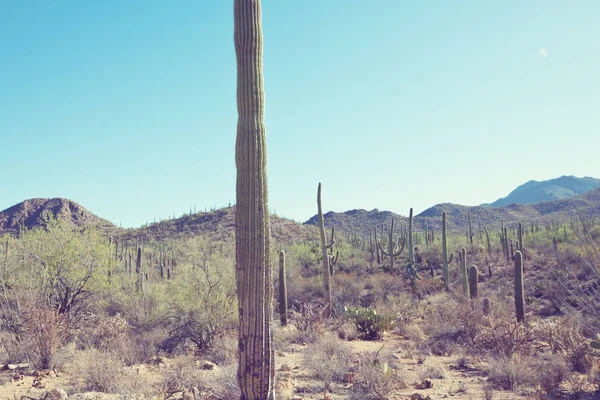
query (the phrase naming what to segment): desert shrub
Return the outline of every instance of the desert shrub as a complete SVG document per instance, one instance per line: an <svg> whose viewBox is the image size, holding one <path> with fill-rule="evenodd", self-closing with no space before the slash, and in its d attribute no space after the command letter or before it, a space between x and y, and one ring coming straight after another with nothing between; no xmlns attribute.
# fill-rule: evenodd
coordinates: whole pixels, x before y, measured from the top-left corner
<svg viewBox="0 0 600 400"><path fill-rule="evenodd" d="M352 362L353 355L347 343L338 340L334 335L326 334L321 337L311 346L310 351L305 354L304 361L304 365L308 370L312 372L313 376L323 382L326 388L329 388L332 382L341 382L345 374L349 372L349 367Z"/></svg>
<svg viewBox="0 0 600 400"><path fill-rule="evenodd" d="M327 324L323 315L324 307L320 305L312 303L303 303L300 308L300 311L291 310L289 324L290 324L296 327L298 334L296 340L307 343L312 343L321 335L324 330L324 325Z"/></svg>
<svg viewBox="0 0 600 400"><path fill-rule="evenodd" d="M370 308L354 307L346 307L345 310L347 317L353 322L357 329L361 338L367 340L372 340L379 339L383 333L392 329L395 327L395 318L391 315L380 314L375 310Z"/></svg>
<svg viewBox="0 0 600 400"><path fill-rule="evenodd" d="M161 374L162 380L159 386L162 397L166 399L173 398L178 398L177 395L185 391L192 394L196 391L211 393L211 399L222 400L239 398L240 394L237 379L237 365L235 362L222 365L212 370L204 370L200 368L193 357L184 356L173 359L171 364L164 368ZM181 398L187 398L185 395Z"/></svg>
<svg viewBox="0 0 600 400"><path fill-rule="evenodd" d="M166 322L169 331L168 336L160 345L160 349L172 354L179 346L183 346L188 342L193 343L199 351L204 351L210 348L218 336L232 329L237 323L237 303L234 273L234 268L225 260L214 258L205 259L205 253L190 252L187 256L187 263L178 267L178 275L171 284L177 287L176 291L172 290L168 299L168 316ZM192 249L199 244L191 240L189 244Z"/></svg>
<svg viewBox="0 0 600 400"><path fill-rule="evenodd" d="M548 354L537 356L532 364L533 371L532 378L532 383L538 384L545 393L549 395L553 395L557 393L561 384L567 377L570 373L569 369L565 360L560 354Z"/></svg>
<svg viewBox="0 0 600 400"><path fill-rule="evenodd" d="M337 331L338 335L339 338L345 340L352 341L358 339L358 332L355 325L350 323L345 323L339 327Z"/></svg>
<svg viewBox="0 0 600 400"><path fill-rule="evenodd" d="M421 319L421 315L419 309L416 305L417 304L413 299L412 295L406 292L396 296L390 295L383 301L379 301L373 306L377 309L386 309L388 314L394 315L396 322L398 326L409 325Z"/></svg>
<svg viewBox="0 0 600 400"><path fill-rule="evenodd" d="M67 371L73 380L73 386L79 391L93 391L109 393L117 393L121 392L121 385L125 376L124 364L113 354L95 349L89 349L78 352L69 365Z"/></svg>
<svg viewBox="0 0 600 400"><path fill-rule="evenodd" d="M360 353L358 357L358 365L354 380L355 384L353 387L353 398L360 399L386 399L389 394L395 389L397 381L394 370L390 366L388 362L380 357L378 352L374 353Z"/></svg>
<svg viewBox="0 0 600 400"><path fill-rule="evenodd" d="M517 352L522 353L529 354L534 350L533 343L534 337L533 330L534 328L517 322L515 318L501 316L499 317L492 316L489 318L484 319L477 334L473 338L473 342L480 349L484 349L489 351L496 356L510 357Z"/></svg>
<svg viewBox="0 0 600 400"><path fill-rule="evenodd" d="M108 350L114 347L115 343L121 341L126 337L129 327L126 319L119 314L111 316L101 314L95 316L85 323L79 331L75 341L80 349L93 347L99 350Z"/></svg>
<svg viewBox="0 0 600 400"><path fill-rule="evenodd" d="M237 360L238 350L238 338L235 333L220 335L207 350L206 355L210 360L219 365L224 365L233 360Z"/></svg>
<svg viewBox="0 0 600 400"><path fill-rule="evenodd" d="M425 333L429 335L432 342L451 342L457 344L463 344L470 343L479 334L483 320L483 312L481 307L473 306L462 294L448 294L444 293L431 298L424 312L425 314L422 326Z"/></svg>
<svg viewBox="0 0 600 400"><path fill-rule="evenodd" d="M417 344L423 342L424 336L422 331L419 325L415 324L406 324L402 325L399 325L396 330L396 333Z"/></svg>
<svg viewBox="0 0 600 400"><path fill-rule="evenodd" d="M288 279L287 283L288 299L289 309L299 311L303 304L318 302L324 297L324 291L322 281L319 277L304 278L297 275L294 279Z"/></svg>
<svg viewBox="0 0 600 400"><path fill-rule="evenodd" d="M240 397L240 391L237 378L237 364L232 363L221 367L216 372L216 376L213 377L210 383L211 390L217 400L223 400L236 399Z"/></svg>
<svg viewBox="0 0 600 400"><path fill-rule="evenodd" d="M440 361L433 358L427 358L423 363L421 367L419 372L419 376L421 380L428 379L445 379L447 374L447 373L443 365Z"/></svg>
<svg viewBox="0 0 600 400"><path fill-rule="evenodd" d="M130 328L125 336L120 336L114 343L113 349L120 357L123 362L128 366L145 362L155 356L159 350L160 346L167 334L167 332L164 327L157 326L146 328Z"/></svg>
<svg viewBox="0 0 600 400"><path fill-rule="evenodd" d="M517 354L511 357L504 357L494 358L490 360L487 370L488 378L488 382L497 388L504 390L515 390L517 387L529 385L532 381L534 370L532 366L532 359Z"/></svg>
<svg viewBox="0 0 600 400"><path fill-rule="evenodd" d="M361 297L362 306L368 307L380 301L385 301L390 296L400 296L407 292L404 280L396 276L386 273L377 273L368 276L366 280L365 287L368 290L369 294L364 300Z"/></svg>
<svg viewBox="0 0 600 400"><path fill-rule="evenodd" d="M592 365L593 357L593 351L588 340L583 334L583 328L580 321L575 315L571 317L564 317L552 318L540 321L536 328L536 335L542 339L548 345L549 349L553 352L562 354L573 370L582 373L588 372Z"/></svg>
<svg viewBox="0 0 600 400"><path fill-rule="evenodd" d="M335 290L333 293L333 300L332 311L334 315L343 315L345 306L358 306L362 290L362 285L360 281L355 278L357 276L345 274L336 274L334 277L334 284Z"/></svg>

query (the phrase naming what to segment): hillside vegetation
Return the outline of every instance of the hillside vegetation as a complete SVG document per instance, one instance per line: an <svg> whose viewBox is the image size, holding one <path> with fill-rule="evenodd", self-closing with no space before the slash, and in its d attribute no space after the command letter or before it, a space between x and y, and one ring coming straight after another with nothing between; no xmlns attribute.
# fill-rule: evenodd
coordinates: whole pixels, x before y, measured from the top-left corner
<svg viewBox="0 0 600 400"><path fill-rule="evenodd" d="M470 230L466 219L466 233L448 217L447 253L444 258L441 231L428 228L441 225L441 214L428 216L427 230L415 222L412 232L408 219L397 219L390 237L392 214L357 210L347 213L359 224L336 227L332 267L332 318L325 318L320 244L317 228L273 217L271 221L273 237L272 260L279 260L278 250L284 250L288 325L275 328L277 394L281 399L364 399L437 398L528 398L550 394L555 398L586 397L600 382L600 372L593 339L600 330L598 243L600 239L598 220L574 214L566 221L529 222L506 224L506 237L498 219L479 232L473 208ZM10 372L0 387L0 398L44 398L52 389L63 390L72 398L93 392L148 399L232 399L238 397L236 377L237 311L234 262L233 207L194 214L132 230L76 225L67 220L46 215L38 226L1 237L0 358ZM519 322L515 313L515 263L517 248L524 252L524 320ZM360 228L382 224L377 240ZM281 294L275 297L276 321L280 319ZM335 214L325 213L325 226L335 225ZM445 262L448 266L448 292L443 278ZM281 280L274 274L275 294ZM589 194L582 200L591 202L597 195ZM390 239L395 258L389 258Z"/></svg>

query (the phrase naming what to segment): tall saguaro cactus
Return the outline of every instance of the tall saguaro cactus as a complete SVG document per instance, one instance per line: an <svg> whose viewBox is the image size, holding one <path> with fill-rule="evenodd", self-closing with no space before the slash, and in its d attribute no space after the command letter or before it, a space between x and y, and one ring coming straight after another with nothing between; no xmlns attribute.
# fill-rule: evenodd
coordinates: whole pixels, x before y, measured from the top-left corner
<svg viewBox="0 0 600 400"><path fill-rule="evenodd" d="M398 257L402 252L404 248L405 244L405 240L401 240L399 237L399 242L401 242L401 246L399 249L399 244L393 241L393 237L394 221L392 217L392 220L390 230L388 236L388 241L387 245L388 249L387 251L382 247L380 242L377 243L378 248L384 255L389 257L390 261L389 271L393 273L394 258Z"/></svg>
<svg viewBox="0 0 600 400"><path fill-rule="evenodd" d="M331 239L329 242L326 240L324 224L324 219L322 211L321 192L321 183L319 183L317 196L318 214L319 226L321 243L322 261L323 266L322 268L324 289L325 291L325 305L326 307L324 313L325 317L331 317L332 297L331 279L330 260L328 250L334 246L335 242L333 236L333 229Z"/></svg>
<svg viewBox="0 0 600 400"><path fill-rule="evenodd" d="M238 378L241 394L240 400L274 400L274 375L275 371L272 330L273 294L271 265L269 260L270 240L267 187L267 152L264 119L264 94L262 64L262 44L261 5L260 0L234 0L234 38L237 62L237 101L238 117L235 160L237 169L235 226L236 232L236 275L239 317L238 345L239 349Z"/></svg>
<svg viewBox="0 0 600 400"><path fill-rule="evenodd" d="M442 213L442 248L443 258L442 256L443 264L443 278L446 291L449 290L449 271L448 267L447 244L447 226L446 213L444 210Z"/></svg>
<svg viewBox="0 0 600 400"><path fill-rule="evenodd" d="M515 253L514 270L514 294L516 314L516 318L518 322L523 322L525 317L524 302L524 293L523 270L523 261L522 254L519 250Z"/></svg>
<svg viewBox="0 0 600 400"><path fill-rule="evenodd" d="M279 253L279 306L281 326L287 325L288 321L288 305L287 290L286 273L285 258L285 254L284 250L280 250Z"/></svg>

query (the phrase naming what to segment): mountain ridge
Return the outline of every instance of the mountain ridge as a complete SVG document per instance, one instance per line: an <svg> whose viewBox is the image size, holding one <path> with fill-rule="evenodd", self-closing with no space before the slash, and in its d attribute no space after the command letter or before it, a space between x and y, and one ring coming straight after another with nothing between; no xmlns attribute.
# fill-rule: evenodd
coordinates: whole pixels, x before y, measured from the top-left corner
<svg viewBox="0 0 600 400"><path fill-rule="evenodd" d="M600 179L587 176L581 178L570 175L564 175L560 177L542 181L531 180L519 186L513 190L505 197L500 198L493 202L481 204L481 206L494 207L498 207L507 206L514 203L519 204L528 204L572 198L583 194L600 187Z"/></svg>

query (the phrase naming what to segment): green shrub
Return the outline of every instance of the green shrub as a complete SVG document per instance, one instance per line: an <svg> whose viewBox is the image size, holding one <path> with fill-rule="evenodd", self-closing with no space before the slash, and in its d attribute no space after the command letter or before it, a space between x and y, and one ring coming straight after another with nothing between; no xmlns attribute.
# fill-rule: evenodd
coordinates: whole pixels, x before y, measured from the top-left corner
<svg viewBox="0 0 600 400"><path fill-rule="evenodd" d="M355 307L345 307L345 311L347 316L355 325L360 334L360 338L367 340L374 340L380 338L384 332L392 329L396 326L396 322L393 316L388 315L378 314L377 311L371 308Z"/></svg>

